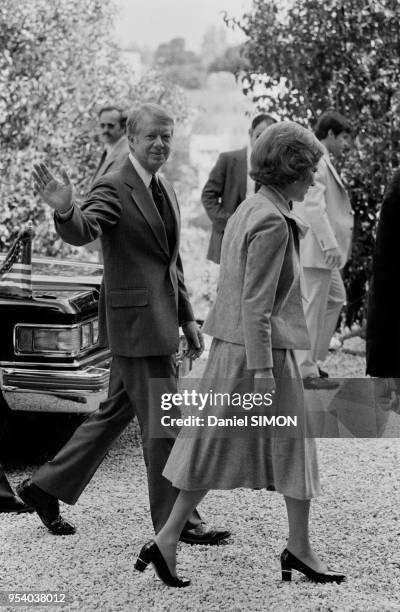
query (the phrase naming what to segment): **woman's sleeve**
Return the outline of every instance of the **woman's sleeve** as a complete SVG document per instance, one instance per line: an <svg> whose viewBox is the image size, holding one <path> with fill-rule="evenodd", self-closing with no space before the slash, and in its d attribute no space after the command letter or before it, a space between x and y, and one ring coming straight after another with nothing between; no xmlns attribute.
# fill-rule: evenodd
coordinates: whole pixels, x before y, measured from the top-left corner
<svg viewBox="0 0 400 612"><path fill-rule="evenodd" d="M242 304L244 339L248 369L273 368L271 336L271 319L277 288L288 240L288 229L285 220L279 217L272 217L267 219L259 229L249 236L248 241L247 257L243 287Z"/></svg>

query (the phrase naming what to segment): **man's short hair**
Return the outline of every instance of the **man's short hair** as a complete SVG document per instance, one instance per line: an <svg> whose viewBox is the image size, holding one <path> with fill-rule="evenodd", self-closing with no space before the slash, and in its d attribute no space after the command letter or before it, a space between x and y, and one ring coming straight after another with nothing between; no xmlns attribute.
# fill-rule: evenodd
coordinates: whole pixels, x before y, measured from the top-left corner
<svg viewBox="0 0 400 612"><path fill-rule="evenodd" d="M99 119L101 115L104 112L110 112L114 111L118 112L120 116L119 118L120 126L121 128L125 128L127 119L127 115L125 110L120 107L116 105L104 105L99 109L98 114Z"/></svg>
<svg viewBox="0 0 400 612"><path fill-rule="evenodd" d="M128 114L127 123L127 135L135 135L138 130L138 126L144 118L148 118L149 117L162 123L174 125L174 119L162 106L154 103L145 103L138 108L133 110Z"/></svg>
<svg viewBox="0 0 400 612"><path fill-rule="evenodd" d="M312 131L292 121L283 121L272 125L266 128L256 141L251 154L251 170L250 175L257 183L278 187L284 187L298 180L304 179L308 170L315 168L323 153L323 147Z"/></svg>
<svg viewBox="0 0 400 612"><path fill-rule="evenodd" d="M253 119L251 123L251 130L254 130L257 126L263 122L267 122L271 124L276 123L277 123L277 120L271 115L267 113L262 113L257 115L253 118Z"/></svg>
<svg viewBox="0 0 400 612"><path fill-rule="evenodd" d="M316 124L314 131L315 134L318 139L321 140L325 139L328 135L329 130L332 130L335 136L343 132L351 134L351 124L345 117L335 110L331 109L324 112L319 118Z"/></svg>

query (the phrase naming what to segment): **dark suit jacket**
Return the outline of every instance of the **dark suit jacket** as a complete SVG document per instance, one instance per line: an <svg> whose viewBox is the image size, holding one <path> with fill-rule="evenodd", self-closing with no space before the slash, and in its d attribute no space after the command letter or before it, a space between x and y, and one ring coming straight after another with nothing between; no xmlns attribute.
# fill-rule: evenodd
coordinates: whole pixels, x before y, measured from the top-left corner
<svg viewBox="0 0 400 612"><path fill-rule="evenodd" d="M227 221L242 201L246 198L247 184L247 147L239 150L221 153L202 191L202 203L212 223L212 232L208 249L207 258L216 263L220 261L221 246L223 235Z"/></svg>
<svg viewBox="0 0 400 612"><path fill-rule="evenodd" d="M175 221L176 241L173 253L169 252L165 229L156 207L143 182L127 157L123 165L99 179L95 182L81 208L75 204L72 217L63 223L56 221L56 228L61 237L70 244L83 245L100 236L104 261L104 275L99 304L99 340L101 344L109 344L112 354L130 357L141 357L173 354L178 349L179 335L178 325L194 319L184 281L181 260L178 252L180 224L178 203L172 186L162 178L161 183L169 200Z"/></svg>
<svg viewBox="0 0 400 612"><path fill-rule="evenodd" d="M367 361L367 374L380 377L400 378L400 307L398 297L398 289L400 281L400 255L399 238L400 216L400 169L395 174L387 190L382 204L377 231L372 268L367 317L366 355Z"/></svg>

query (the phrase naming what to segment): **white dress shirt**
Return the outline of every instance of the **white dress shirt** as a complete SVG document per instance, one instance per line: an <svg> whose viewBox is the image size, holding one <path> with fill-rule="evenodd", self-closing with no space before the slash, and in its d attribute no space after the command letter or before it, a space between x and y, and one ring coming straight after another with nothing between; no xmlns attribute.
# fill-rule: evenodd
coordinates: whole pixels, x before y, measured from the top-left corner
<svg viewBox="0 0 400 612"><path fill-rule="evenodd" d="M150 184L153 175L144 168L143 167L140 163L132 154L133 153L129 153L129 158L134 168L150 193L151 196L151 193Z"/></svg>

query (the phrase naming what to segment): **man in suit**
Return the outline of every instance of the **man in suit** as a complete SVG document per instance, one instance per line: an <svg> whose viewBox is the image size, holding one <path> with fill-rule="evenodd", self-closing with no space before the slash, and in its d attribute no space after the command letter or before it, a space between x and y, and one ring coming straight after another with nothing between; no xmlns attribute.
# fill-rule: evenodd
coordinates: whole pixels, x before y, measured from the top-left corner
<svg viewBox="0 0 400 612"><path fill-rule="evenodd" d="M58 183L43 164L36 165L34 173L35 189L54 208L56 229L63 239L74 245L82 245L100 237L104 261L104 276L99 305L99 343L109 345L113 357L108 398L76 431L63 449L17 489L22 499L33 506L46 526L55 534L72 534L75 528L60 516L58 500L74 505L112 444L136 414L140 425L148 480L151 516L156 533L163 526L178 493L161 474L177 434L176 430L165 430L160 438L160 397L157 392L176 393L175 354L178 347L180 325L187 339L190 356L199 356L203 349L203 339L194 318L184 281L179 249L179 210L173 187L157 174L169 156L173 133L173 119L160 105L146 103L129 115L127 129L130 152L123 163L95 182L81 208L73 200L72 187L64 170L62 183ZM192 543L213 544L229 536L229 531L207 531L196 511L182 533L181 540Z"/></svg>
<svg viewBox="0 0 400 612"><path fill-rule="evenodd" d="M224 152L220 154L203 189L201 199L204 207L212 223L212 231L207 255L208 259L216 263L220 263L221 245L226 223L239 205L245 198L255 192L256 188L255 184L249 175L251 151L257 139L267 126L277 122L271 115L263 113L256 116L252 121L249 131L250 145L239 150Z"/></svg>
<svg viewBox="0 0 400 612"><path fill-rule="evenodd" d="M3 468L0 463L0 513L14 513L19 514L29 512L33 512L33 508L30 507L21 501L14 493L10 485L6 476Z"/></svg>
<svg viewBox="0 0 400 612"><path fill-rule="evenodd" d="M341 271L350 255L353 225L353 214L348 194L342 181L332 162L332 158L337 161L347 148L350 132L350 124L343 116L333 109L322 114L316 125L315 134L323 146L325 152L318 165L314 186L309 189L303 204L295 204L294 212L311 226L300 246L300 259L304 274L304 306L311 347L309 351L298 351L297 356L306 388L333 388L338 385L333 381L327 380L328 374L319 368L318 362L326 360L330 341L335 330L340 312L345 302L346 296Z"/></svg>
<svg viewBox="0 0 400 612"><path fill-rule="evenodd" d="M129 152L129 147L127 137L125 132L126 120L126 115L122 109L116 106L103 106L98 113L99 123L99 127L101 131L101 138L104 144L104 149L101 157L93 177L92 183L99 178L112 169L112 167L122 159L124 159Z"/></svg>

